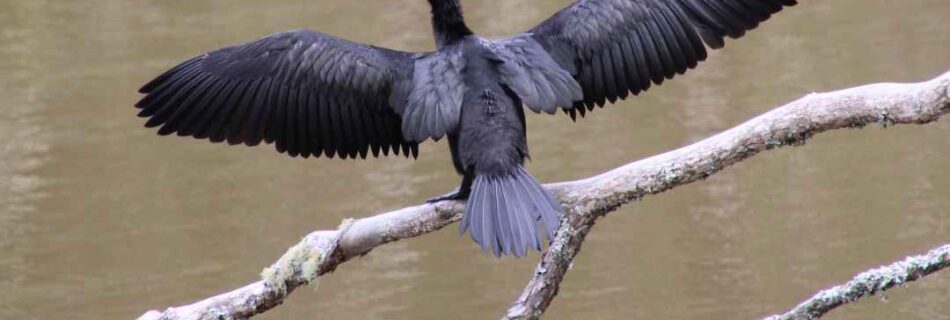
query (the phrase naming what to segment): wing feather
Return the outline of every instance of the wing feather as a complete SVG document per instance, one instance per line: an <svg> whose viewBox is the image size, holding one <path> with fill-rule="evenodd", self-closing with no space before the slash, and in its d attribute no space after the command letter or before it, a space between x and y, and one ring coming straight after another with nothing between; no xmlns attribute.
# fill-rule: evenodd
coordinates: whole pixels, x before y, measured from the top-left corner
<svg viewBox="0 0 950 320"><path fill-rule="evenodd" d="M205 101L207 97L211 97L217 94L221 83L215 79L208 79L207 78L200 80L201 82L197 88L184 101L180 103L180 107L171 114L168 120L159 130L158 135L166 135L176 131L172 129L180 127L183 121L187 121L187 115L184 111L186 107L196 108L200 108L203 106L197 103L201 101Z"/></svg>
<svg viewBox="0 0 950 320"><path fill-rule="evenodd" d="M539 56L556 62L559 69L569 73L582 92L582 98L569 105L562 105L572 117L582 116L596 105L603 106L607 101L614 102L618 99L625 99L630 92L636 95L694 67L707 58L706 45L713 49L723 47L725 37L738 38L786 6L796 5L796 0L579 0L527 32L499 43L506 44L528 37L543 48L546 54ZM515 90L527 103L526 93ZM508 60L518 60L517 56ZM517 54L514 50L507 51Z"/></svg>
<svg viewBox="0 0 950 320"><path fill-rule="evenodd" d="M259 78L251 81L247 89L240 95L240 99L236 102L235 111L231 116L230 120L226 126L226 140L228 144L235 145L244 142L244 134L246 122L249 122L250 107L255 95L260 88L264 78Z"/></svg>
<svg viewBox="0 0 950 320"><path fill-rule="evenodd" d="M389 149L406 150L405 155L412 156L417 144L425 139L409 139L399 129L405 121L399 113L408 106L406 89L412 86L415 60L426 55L396 51L359 44L311 31L300 30L275 34L246 44L223 48L190 59L170 69L144 85L139 91L146 95L136 104L148 127L160 127L159 134L175 134L233 144L256 145L262 143L274 143L278 151L292 156L365 157L371 148L376 156L382 148L387 155ZM440 114L440 126L451 121L452 114ZM434 128L426 132L445 133L444 129Z"/></svg>
<svg viewBox="0 0 950 320"><path fill-rule="evenodd" d="M276 91L272 79L265 79L255 93L253 97L249 102L250 106L249 110L250 120L244 125L244 139L249 146L257 145L264 141L265 134L268 124L269 116L271 111L266 104L268 95L269 97L272 91Z"/></svg>
<svg viewBox="0 0 950 320"><path fill-rule="evenodd" d="M297 113L295 117L297 125L295 129L297 149L300 156L304 158L308 158L312 155L319 155L320 151L319 149L316 150L312 148L311 138L318 138L315 136L309 136L310 129L309 112L315 111L310 103L311 96L310 92L304 91L299 91L296 103L297 105L296 109Z"/></svg>
<svg viewBox="0 0 950 320"><path fill-rule="evenodd" d="M186 133L191 136L196 131L195 124L200 118L200 115L211 111L210 110L214 105L211 103L223 94L226 94L225 90L228 88L228 83L214 78L213 84L208 91L208 93L201 97L201 99L196 101L193 107L195 110L179 117L183 117L183 119L179 120L178 129L179 134ZM180 107L180 112L184 113L185 108L189 108L187 105L181 108Z"/></svg>

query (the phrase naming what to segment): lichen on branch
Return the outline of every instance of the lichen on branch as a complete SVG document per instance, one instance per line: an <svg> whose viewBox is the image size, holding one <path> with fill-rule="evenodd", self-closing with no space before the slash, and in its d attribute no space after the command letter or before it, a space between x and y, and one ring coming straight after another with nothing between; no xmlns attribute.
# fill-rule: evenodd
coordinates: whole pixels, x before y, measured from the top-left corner
<svg viewBox="0 0 950 320"><path fill-rule="evenodd" d="M546 185L565 207L566 211L554 240L542 256L540 262L521 295L505 315L504 319L532 319L540 317L558 292L560 283L596 220L623 205L644 197L700 180L764 151L788 145L800 145L815 134L834 129L862 127L876 122L888 126L903 124L924 124L933 122L950 112L950 71L930 81L908 84L878 84L819 94L812 94L754 118L738 126L688 146L628 164L596 176L580 180ZM312 232L262 274L265 279L234 290L190 304L161 311L150 311L142 316L141 320L218 319L245 319L264 312L282 303L293 290L336 268L350 259L369 253L372 249L390 242L423 235L440 229L459 220L464 205L457 201L445 201L415 206L349 221L336 230ZM947 264L938 264L939 268L945 268Z"/></svg>

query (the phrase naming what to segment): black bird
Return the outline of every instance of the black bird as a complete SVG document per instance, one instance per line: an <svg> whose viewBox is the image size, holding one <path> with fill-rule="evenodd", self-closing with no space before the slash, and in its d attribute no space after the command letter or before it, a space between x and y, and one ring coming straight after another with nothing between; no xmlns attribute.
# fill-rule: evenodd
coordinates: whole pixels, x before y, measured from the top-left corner
<svg viewBox="0 0 950 320"><path fill-rule="evenodd" d="M550 240L558 224L561 207L521 165L528 155L523 104L536 113L555 113L559 108L574 119L599 106L638 94L697 65L707 57L706 47L722 48L726 36L736 39L796 0L579 0L525 33L503 40L482 39L465 25L459 0L429 0L437 51L420 53L404 52L355 43L318 32L301 30L274 34L246 44L223 48L189 59L143 86L139 91L146 95L136 104L148 127L157 127L160 135L173 134L236 144L276 143L276 149L291 156L351 158L395 154L416 157L418 142L447 136L455 169L463 177L459 191L437 199L468 199L460 227L488 252L526 256L528 246L540 251L542 231Z"/></svg>

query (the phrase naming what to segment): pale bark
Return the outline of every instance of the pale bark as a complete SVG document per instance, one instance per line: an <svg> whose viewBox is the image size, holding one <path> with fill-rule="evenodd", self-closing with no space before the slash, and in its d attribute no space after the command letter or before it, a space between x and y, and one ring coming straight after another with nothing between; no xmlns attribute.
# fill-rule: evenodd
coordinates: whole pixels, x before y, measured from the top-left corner
<svg viewBox="0 0 950 320"><path fill-rule="evenodd" d="M703 179L729 166L768 149L785 146L802 144L813 135L828 130L844 128L857 128L876 123L886 126L901 124L925 124L935 121L950 111L950 72L926 82L909 84L881 83L826 93L812 94L763 114L733 128L686 147L638 161L588 179L552 185L552 189L567 209L562 225L551 246L545 253L521 296L509 310L503 319L531 319L540 317L556 294L563 276L567 271L590 229L598 218L624 204L650 194L655 194L680 185Z"/></svg>
<svg viewBox="0 0 950 320"><path fill-rule="evenodd" d="M828 312L838 307L865 297L871 296L897 286L902 286L950 266L950 243L932 250L926 254L908 257L901 261L888 265L866 271L856 275L850 282L821 291L784 314L770 316L763 320L808 320L820 318Z"/></svg>
<svg viewBox="0 0 950 320"><path fill-rule="evenodd" d="M812 94L780 107L729 130L688 146L626 165L600 175L581 180L546 185L565 206L565 214L555 239L545 253L521 296L505 315L505 319L528 319L540 317L558 291L559 285L592 226L597 219L629 202L707 177L725 168L765 150L790 145L799 145L816 133L839 128L857 128L876 123L886 126L901 124L923 124L935 121L950 111L950 72L930 81L910 84L878 84L821 94ZM383 244L432 232L458 220L463 208L462 203L447 201L412 207L346 222L337 230L313 232L292 248L277 262L265 271L262 280L238 289L191 304L167 309L163 312L149 311L139 319L245 319L279 305L293 290L334 269L343 262L366 253Z"/></svg>

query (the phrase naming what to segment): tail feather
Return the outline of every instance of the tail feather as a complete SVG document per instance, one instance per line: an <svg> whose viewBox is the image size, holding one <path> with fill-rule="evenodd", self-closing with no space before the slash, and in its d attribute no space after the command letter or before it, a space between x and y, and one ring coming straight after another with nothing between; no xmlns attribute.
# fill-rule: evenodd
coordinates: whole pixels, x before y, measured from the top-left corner
<svg viewBox="0 0 950 320"><path fill-rule="evenodd" d="M491 251L497 256L504 254L519 256L526 256L529 247L540 250L542 237L539 227L541 227L546 238L550 240L558 226L561 207L548 192L520 166L513 172L499 176L479 175L475 177L460 226L460 233L468 232L476 243L480 244L484 251Z"/></svg>
<svg viewBox="0 0 950 320"><path fill-rule="evenodd" d="M546 227L546 233L549 239L552 239L554 234L557 229L559 222L562 208L558 202L554 200L553 196L548 192L523 169L519 167L519 170L524 174L517 176L517 179L523 186L533 194L535 199L539 199L541 208L537 211L539 215L534 218L540 219ZM545 209L549 210L553 210L558 214L541 214ZM534 202L537 206L539 202Z"/></svg>
<svg viewBox="0 0 950 320"><path fill-rule="evenodd" d="M540 213L534 210L534 206L529 204L530 199L524 193L515 193L516 209L520 212L529 213L531 214L514 214L508 216L514 221L513 225L523 225L536 224L540 219ZM519 237L515 240L520 243L528 245L537 250L541 250L541 243L536 231L524 230L521 228L515 228ZM515 256L526 256L527 250L523 246L516 249ZM551 233L547 236L551 237Z"/></svg>
<svg viewBox="0 0 950 320"><path fill-rule="evenodd" d="M506 216L509 220L512 227L512 241L518 243L530 245L540 250L540 244L537 240L536 236L532 234L528 234L524 229L516 227L522 224L528 224L533 223L536 219L529 219L528 214L510 214ZM515 210L522 212L531 212L525 204L527 200L519 193L514 193L511 198L515 205ZM521 246L512 245L512 250L515 256L522 256L526 255L527 251L523 245Z"/></svg>
<svg viewBox="0 0 950 320"><path fill-rule="evenodd" d="M496 223L495 228L496 228L497 240L494 248L496 256L500 255L499 248L501 252L511 252L513 248L515 241L513 237L512 227L509 219L513 215L494 214L494 219ZM507 206L508 200L502 187L498 180L493 183L496 194L496 210L500 211Z"/></svg>
<svg viewBox="0 0 950 320"><path fill-rule="evenodd" d="M482 229L479 233L481 239L487 239L495 240L494 237L496 233L495 226L498 226L496 214L484 214L480 216L476 215L475 218L481 220L481 225ZM496 212L500 209L497 205L497 200L499 196L497 189L497 184L493 183L493 181L489 181L491 187L486 191L488 202L486 208L492 212ZM497 247L495 250L497 256L498 252ZM481 242L484 248L484 241ZM492 243L488 245L495 244Z"/></svg>

